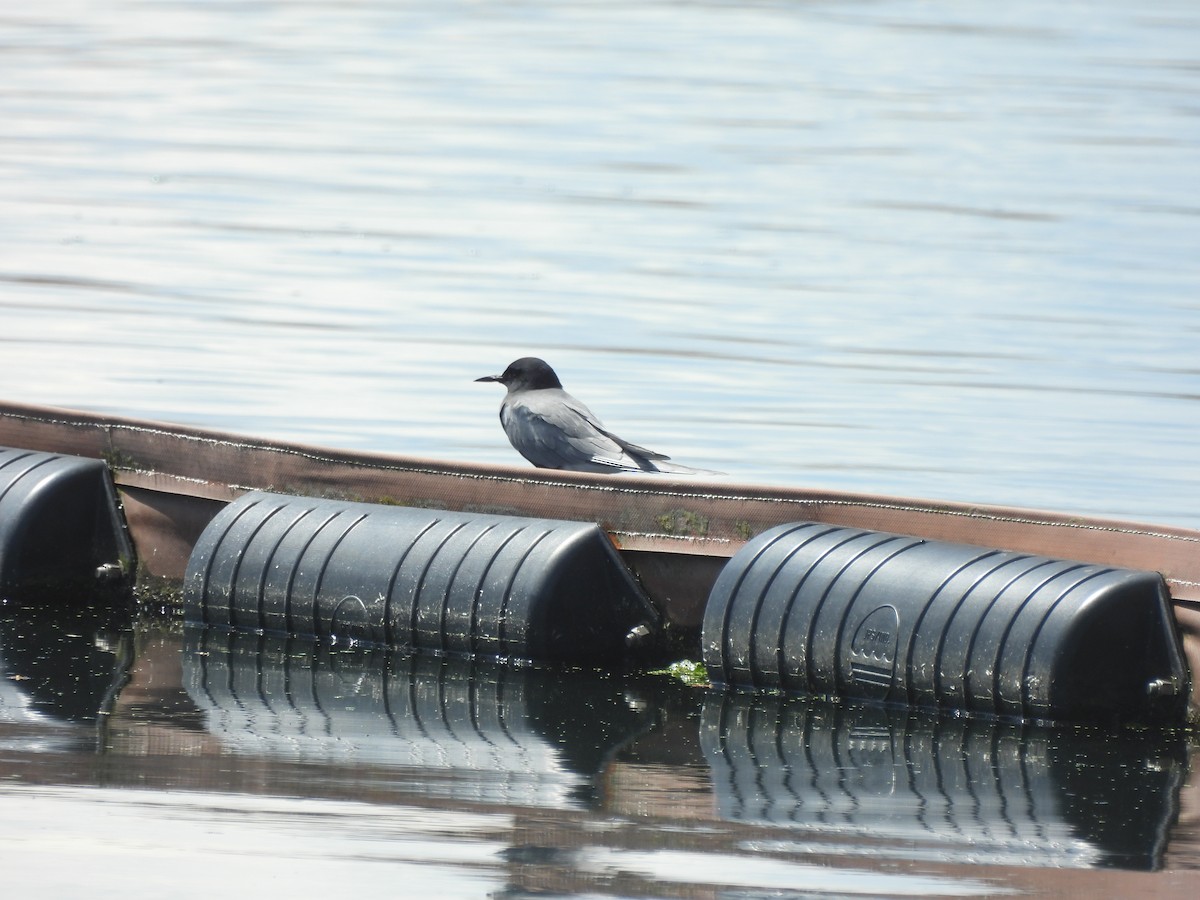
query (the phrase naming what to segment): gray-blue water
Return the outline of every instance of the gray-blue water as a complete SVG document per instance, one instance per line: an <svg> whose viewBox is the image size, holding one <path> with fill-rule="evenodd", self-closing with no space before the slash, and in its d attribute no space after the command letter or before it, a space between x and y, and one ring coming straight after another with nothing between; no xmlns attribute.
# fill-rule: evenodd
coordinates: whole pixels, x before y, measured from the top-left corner
<svg viewBox="0 0 1200 900"><path fill-rule="evenodd" d="M544 355L572 389L619 435L742 480L1040 507L1200 526L1200 65L1200 12L1193 2L963 4L919 2L603 3L53 2L7 8L0 57L0 342L0 396L328 444L488 462L519 462L496 423L499 389L471 381L524 354Z"/></svg>
<svg viewBox="0 0 1200 900"><path fill-rule="evenodd" d="M0 11L0 397L332 445L485 462L519 462L496 421L500 389L472 382L524 354L542 355L612 430L633 441L747 481L1028 506L1200 527L1200 8L1191 0L1135 2L642 2L46 0ZM124 843L75 846L81 862L129 853L165 879L187 860L222 861L246 879L255 873L229 822L276 823L259 836L270 854L317 853L303 824L315 810L197 795L186 809L164 796L95 795L72 785L48 797L10 794L5 846L34 834L31 885L48 873L35 862L59 857L54 828L111 813L130 830ZM439 896L478 896L495 889L492 811L398 807L384 824L314 801L347 837L336 861L305 874L321 885L354 862L377 874L376 837L398 835ZM537 888L621 895L622 873L642 873L696 897L727 883L700 864L711 811L692 834L683 801L678 820L646 826L645 849L597 850L576 867L589 876ZM977 883L969 864L952 884L823 877L817 850L771 835L759 860L753 833L742 839L740 893L805 889L855 893L1002 893L1009 880ZM154 858L157 815L205 839ZM135 759L233 758L214 737ZM1194 836L1165 866L1175 874L1197 864ZM597 834L620 827L607 807L580 826ZM665 765L657 758L640 770L650 797ZM652 850L664 833L685 833L673 855ZM779 870L768 848L814 864ZM694 770L670 770L668 802ZM872 843L852 837L847 854L871 854ZM479 829L467 849L445 837ZM1147 882L1169 892L1179 879Z"/></svg>

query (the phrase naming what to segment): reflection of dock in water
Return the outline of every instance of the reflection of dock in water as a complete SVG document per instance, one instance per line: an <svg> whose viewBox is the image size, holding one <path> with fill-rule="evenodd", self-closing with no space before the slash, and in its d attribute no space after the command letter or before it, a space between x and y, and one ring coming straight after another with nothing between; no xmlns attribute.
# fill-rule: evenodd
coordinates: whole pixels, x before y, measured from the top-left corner
<svg viewBox="0 0 1200 900"><path fill-rule="evenodd" d="M512 890L605 893L619 876L634 894L673 896L684 887L661 876L675 865L691 893L721 894L721 872L741 886L772 866L797 871L930 878L948 888L1002 884L1037 893L1054 884L1100 897L1133 896L1146 886L1144 870L1169 865L1153 884L1183 884L1194 863L1200 792L1185 780L1187 743L1170 733L1034 728L912 714L907 711L705 691L660 678L603 677L380 651L323 649L309 642L231 636L225 632L180 634L171 623L139 624L129 636L138 653L119 675L120 690L103 720L61 721L66 740L34 745L27 723L0 722L9 783L104 785L126 788L133 803L141 788L362 802L424 821L425 811L483 814L488 838L503 848L495 858ZM71 645L73 653L106 652L103 682L110 684L116 659L93 631ZM4 688L19 695L29 682L8 678Z"/></svg>
<svg viewBox="0 0 1200 900"><path fill-rule="evenodd" d="M618 773L651 750L643 776L666 775L659 796L641 811L787 830L779 846L810 837L896 844L905 858L941 858L967 854L976 864L1152 868L1160 865L1187 768L1184 740L1145 732L1046 727L933 716L911 710L719 692L663 690L615 679L548 671L530 667L365 649L332 652L309 642L188 629L184 659L185 687L205 714L206 728L229 750L291 761L391 767L424 771L429 795L487 804L563 809L593 806L629 809ZM689 764L662 766L655 754L682 755ZM595 789L602 776L606 790L601 799ZM672 721L675 734L659 734Z"/></svg>

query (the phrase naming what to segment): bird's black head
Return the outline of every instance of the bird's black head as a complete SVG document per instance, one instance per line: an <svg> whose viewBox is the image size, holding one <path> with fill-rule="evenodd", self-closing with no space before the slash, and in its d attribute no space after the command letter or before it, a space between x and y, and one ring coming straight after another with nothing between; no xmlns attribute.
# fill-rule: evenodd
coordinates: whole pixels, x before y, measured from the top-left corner
<svg viewBox="0 0 1200 900"><path fill-rule="evenodd" d="M504 384L509 391L557 388L561 389L562 385L554 370L544 361L535 357L524 357L511 363L501 375L478 377L477 382L498 382Z"/></svg>

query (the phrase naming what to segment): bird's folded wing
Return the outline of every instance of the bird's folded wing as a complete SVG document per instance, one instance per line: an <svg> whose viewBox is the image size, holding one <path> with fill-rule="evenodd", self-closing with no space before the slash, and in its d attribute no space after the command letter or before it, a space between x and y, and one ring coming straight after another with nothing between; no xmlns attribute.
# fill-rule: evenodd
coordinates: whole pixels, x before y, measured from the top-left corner
<svg viewBox="0 0 1200 900"><path fill-rule="evenodd" d="M671 458L666 455L640 446L627 441L604 429L598 427L598 432L611 440L628 453L649 460L667 460Z"/></svg>
<svg viewBox="0 0 1200 900"><path fill-rule="evenodd" d="M623 444L604 431L587 407L567 395L558 395L539 402L539 398L525 398L506 407L503 424L511 440L523 455L537 466L570 469L590 464L600 469L637 470L642 467L625 452Z"/></svg>
<svg viewBox="0 0 1200 900"><path fill-rule="evenodd" d="M609 441L624 453L622 467L645 469L650 468L644 463L648 460L666 460L670 458L666 455L640 446L627 441L607 430L588 408L582 404L575 401L566 405L583 420L587 432L596 434L592 441L603 444L607 451Z"/></svg>

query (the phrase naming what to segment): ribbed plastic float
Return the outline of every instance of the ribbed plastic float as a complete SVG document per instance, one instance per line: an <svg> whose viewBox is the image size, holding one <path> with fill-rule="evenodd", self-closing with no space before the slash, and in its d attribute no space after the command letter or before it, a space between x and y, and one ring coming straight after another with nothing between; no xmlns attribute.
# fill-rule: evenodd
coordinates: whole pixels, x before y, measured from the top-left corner
<svg viewBox="0 0 1200 900"><path fill-rule="evenodd" d="M791 692L864 698L1033 719L1181 721L1187 712L1188 673L1163 580L1160 575L870 531L810 523L780 525L752 539L734 556L714 585L704 614L702 655L711 677L717 682Z"/></svg>
<svg viewBox="0 0 1200 900"><path fill-rule="evenodd" d="M354 639L373 643L484 655L591 664L613 664L652 644L659 618L603 531L596 524L377 505L252 492L231 503L214 518L196 543L185 574L185 615L192 621L244 630Z"/></svg>
<svg viewBox="0 0 1200 900"><path fill-rule="evenodd" d="M90 599L98 587L127 586L134 571L134 550L107 466L102 460L11 448L0 448L0 589L8 599L28 599L46 596Z"/></svg>

